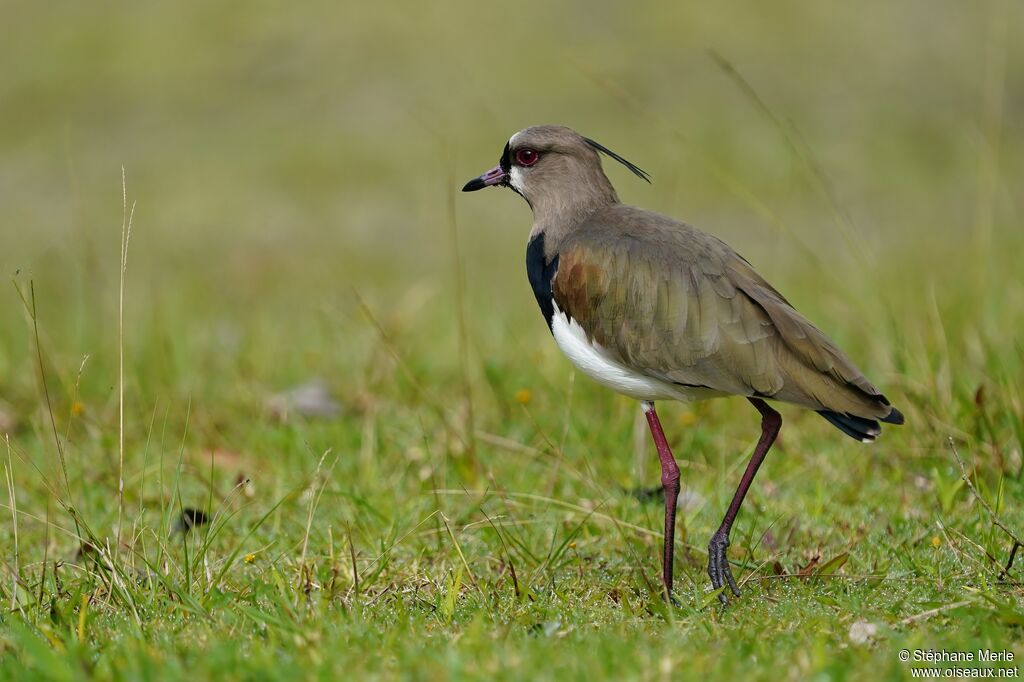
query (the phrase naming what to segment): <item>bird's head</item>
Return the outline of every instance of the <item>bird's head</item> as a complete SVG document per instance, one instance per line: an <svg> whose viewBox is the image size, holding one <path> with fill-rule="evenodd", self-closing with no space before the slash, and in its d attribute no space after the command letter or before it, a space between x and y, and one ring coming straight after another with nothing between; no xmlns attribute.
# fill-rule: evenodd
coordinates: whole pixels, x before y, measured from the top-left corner
<svg viewBox="0 0 1024 682"><path fill-rule="evenodd" d="M600 144L564 126L544 125L527 128L514 134L505 145L498 166L471 180L463 187L463 191L470 192L492 186L509 187L525 198L535 212L550 210L587 201L615 202L617 198L613 187L603 172L598 152L604 153L624 165L637 175L649 182L649 178L644 171Z"/></svg>

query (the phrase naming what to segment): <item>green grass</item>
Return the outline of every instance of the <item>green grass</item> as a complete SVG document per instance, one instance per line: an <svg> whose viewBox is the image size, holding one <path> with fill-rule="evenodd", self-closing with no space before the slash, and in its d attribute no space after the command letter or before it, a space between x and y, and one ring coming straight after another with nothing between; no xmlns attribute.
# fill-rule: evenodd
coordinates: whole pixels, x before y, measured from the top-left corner
<svg viewBox="0 0 1024 682"><path fill-rule="evenodd" d="M899 649L1009 649L1024 657L1022 568L999 577L1013 544L1006 531L1024 536L1024 345L1024 229L1024 77L1020 6L992 3L771 3L699 8L592 3L454 3L282 9L278 3L133 5L13 3L17 27L0 45L0 265L12 283L0 290L0 454L10 483L0 490L0 679L436 679L904 679L911 675ZM847 351L908 417L872 447L855 444L813 414L783 407L784 427L738 518L729 552L745 595L723 611L708 591L704 554L758 434L757 414L741 399L659 407L681 467L687 501L677 530L677 608L667 608L657 595L662 507L628 492L658 482L657 462L636 404L575 376L544 328L522 270L529 209L509 191L455 195L464 180L492 166L510 132L541 121L573 125L653 173L650 187L610 167L622 199L686 219L726 239ZM275 418L267 399L317 376L324 379L341 408L335 419ZM120 323L121 166L134 214ZM184 535L171 530L185 507L206 510L212 522ZM850 636L858 621L874 627L867 642ZM969 471L976 493L965 485L950 440Z"/></svg>

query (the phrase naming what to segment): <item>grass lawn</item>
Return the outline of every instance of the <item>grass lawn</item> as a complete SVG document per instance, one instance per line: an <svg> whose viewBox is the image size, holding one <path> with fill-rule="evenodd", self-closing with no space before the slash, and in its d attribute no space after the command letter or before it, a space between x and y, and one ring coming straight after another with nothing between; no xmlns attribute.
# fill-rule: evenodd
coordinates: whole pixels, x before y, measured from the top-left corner
<svg viewBox="0 0 1024 682"><path fill-rule="evenodd" d="M273 3L14 3L0 55L0 265L9 282L0 291L0 679L865 679L908 679L933 652L973 652L972 669L1018 671L1024 654L1024 559L1003 571L1024 529L1024 228L1024 14L1015 2L730 3L685 8L663 3L311 3L299 9ZM513 192L456 193L464 181L493 166L509 134L532 123L563 123L592 136L652 173L650 187L617 166L606 169L624 201L683 218L727 240L845 350L908 418L870 447L853 442L814 414L782 406L784 426L739 515L728 554L744 594L723 610L709 587L705 552L759 433L758 414L742 399L658 406L683 473L674 608L658 594L662 516L657 459L638 406L575 374L547 334L522 268L530 210ZM978 650L1015 658L979 663Z"/></svg>

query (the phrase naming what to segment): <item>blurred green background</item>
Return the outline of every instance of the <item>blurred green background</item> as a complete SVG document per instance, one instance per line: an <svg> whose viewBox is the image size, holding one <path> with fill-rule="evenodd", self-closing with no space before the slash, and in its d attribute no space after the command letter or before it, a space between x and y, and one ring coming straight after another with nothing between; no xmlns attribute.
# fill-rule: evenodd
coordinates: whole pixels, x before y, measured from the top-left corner
<svg viewBox="0 0 1024 682"><path fill-rule="evenodd" d="M918 2L656 4L603 2L300 3L5 3L0 58L0 262L5 275L35 282L41 318L61 366L70 371L89 353L86 387L107 387L115 337L116 291L121 219L121 166L126 171L129 202L138 202L129 256L126 347L137 395L216 396L219 382L275 383L306 372L358 366L367 324L354 310L353 287L382 315L440 321L410 343L437 348L436 361L450 361L454 264L447 206L452 189L493 164L510 133L533 123L566 123L603 142L654 174L649 188L618 167L608 169L624 200L674 215L725 238L832 334L869 336L888 305L906 317L936 304L944 314L976 316L1021 294L1020 199L1024 194L1024 98L1019 3ZM507 335L513 348L542 350L550 347L523 275L523 250L530 212L511 192L455 197L473 339ZM0 292L0 390L16 398L34 390L22 310L12 286ZM712 49L735 66L783 127L774 123L708 55ZM324 356L303 354L311 336Z"/></svg>
<svg viewBox="0 0 1024 682"><path fill-rule="evenodd" d="M788 409L780 454L759 478L732 548L757 572L752 546L771 522L791 529L791 544L757 552L795 572L817 546L830 557L850 548L852 574L885 573L892 555L909 556L893 568L921 583L836 596L846 609L892 623L954 598L963 558L932 546L932 515L961 526L1001 560L1003 538L980 524L945 445L951 434L992 478L1020 483L1024 368L1024 224L1024 6L1014 0L866 2L460 2L5 2L0 12L0 430L10 433L25 575L35 576L44 551L73 563L78 542L43 519L71 528L52 498L67 495L101 538L117 535L119 262L123 218L122 167L134 213L124 290L126 528L158 528L179 486L185 503L240 513L208 551L219 568L236 542L275 547L227 575L222 589L261 594L273 570L304 577L307 559L347 580L341 528L348 528L364 569L396 550L362 589L378 595L422 584L426 600L441 599L463 552L483 580L505 595L504 550L468 499L433 492L442 487L545 495L533 509L504 509L543 562L517 555L524 582L537 590L575 570L547 560L571 529L566 500L578 511L599 500L610 516L581 521L579 611L546 594L533 606L467 602L443 627L489 618L525 621L503 653L531 650L537 622L578 614L575 642L593 652L586 623L625 620L632 637L662 637L644 608L601 595L642 592L638 575L657 571L653 534L628 536L608 519L657 530L660 511L621 492L658 481L632 402L576 378L549 338L523 272L530 209L510 191L459 194L463 182L494 165L508 136L531 124L559 122L594 138L652 173L649 186L614 164L605 168L624 201L672 215L725 239L847 351L909 418L872 449L857 449L821 420ZM756 429L755 415L736 400L665 409L688 487L700 491L679 542L700 549L717 522ZM827 589L797 585L799 617L822 619L780 645L800 678L841 660L893 665L890 647L844 652L848 622L817 597ZM396 647L413 659L422 616L391 592L365 632L342 618L322 622L374 647ZM713 647L742 629L743 610L710 624L708 612L696 610L656 644L670 662L694 625L708 644L691 670L736 671ZM268 398L320 376L340 405L337 420L274 420ZM318 480L320 454L340 457L315 522L304 498L291 498L258 534L238 540L282 495ZM555 674L587 662L611 671L648 651L627 638L609 659L534 655ZM275 610L270 598L248 611L232 603L217 611L211 642ZM1004 636L998 618L981 606L964 636L990 643ZM63 486L40 377L42 363L71 481ZM683 602L700 604L702 558L686 555ZM301 663L317 645L303 623L282 648ZM440 528L420 528L442 508L465 545L454 553ZM184 579L188 558L166 570L208 601L218 584ZM443 637L424 661L440 670L457 658ZM409 642L390 641L393 612L413 619ZM761 630L788 627L798 616L766 611ZM252 478L254 487L239 511L236 473ZM469 634L457 645L491 652L492 639ZM34 288L41 362L25 300ZM101 658L111 670L151 656ZM844 543L863 529L869 539L854 550ZM946 635L923 626L918 644ZM95 572L82 572L83 590L98 584Z"/></svg>

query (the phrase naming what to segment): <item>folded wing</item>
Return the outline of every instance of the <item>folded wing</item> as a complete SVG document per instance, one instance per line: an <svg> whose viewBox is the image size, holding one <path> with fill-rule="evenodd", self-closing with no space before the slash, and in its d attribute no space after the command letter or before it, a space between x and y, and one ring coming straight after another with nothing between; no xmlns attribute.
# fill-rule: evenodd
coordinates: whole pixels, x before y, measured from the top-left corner
<svg viewBox="0 0 1024 682"><path fill-rule="evenodd" d="M558 268L551 286L557 307L579 323L589 337L622 362L650 376L687 386L703 386L721 393L772 398L835 414L839 418L896 420L899 414L834 343L798 312L743 259L720 240L669 218L619 204L593 217L569 237L559 250ZM877 435L877 425L862 424L856 437ZM830 418L840 429L850 431Z"/></svg>

